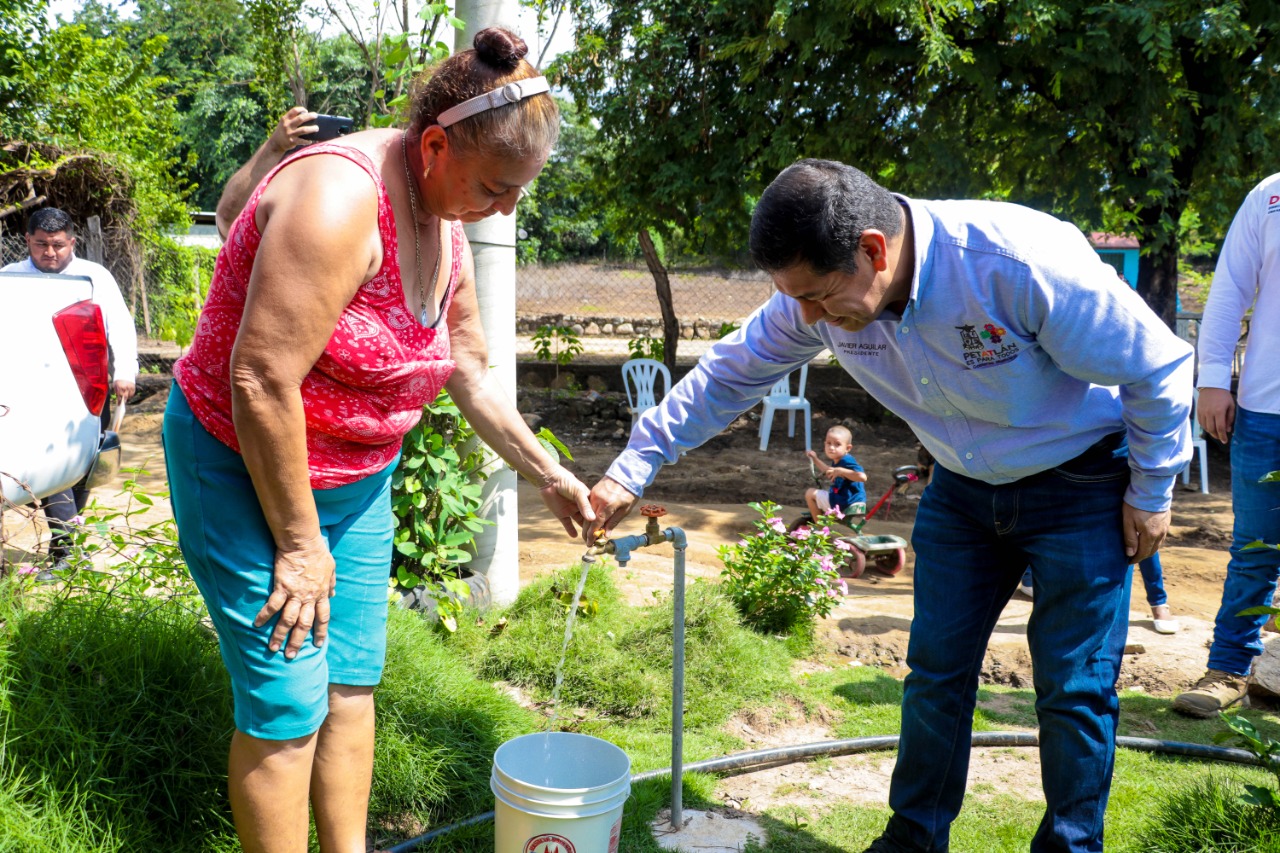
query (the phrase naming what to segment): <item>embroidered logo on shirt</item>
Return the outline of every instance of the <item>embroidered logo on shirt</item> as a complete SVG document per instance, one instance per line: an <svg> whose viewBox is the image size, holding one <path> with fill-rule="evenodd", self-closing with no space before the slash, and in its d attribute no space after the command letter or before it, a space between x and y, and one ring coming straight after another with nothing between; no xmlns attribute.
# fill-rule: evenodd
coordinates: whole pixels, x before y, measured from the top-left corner
<svg viewBox="0 0 1280 853"><path fill-rule="evenodd" d="M971 369L980 369L1006 363L1016 358L1021 350L1013 340L1005 340L1008 335L1007 329L988 322L980 328L970 324L955 327L960 333L963 356L966 366Z"/></svg>

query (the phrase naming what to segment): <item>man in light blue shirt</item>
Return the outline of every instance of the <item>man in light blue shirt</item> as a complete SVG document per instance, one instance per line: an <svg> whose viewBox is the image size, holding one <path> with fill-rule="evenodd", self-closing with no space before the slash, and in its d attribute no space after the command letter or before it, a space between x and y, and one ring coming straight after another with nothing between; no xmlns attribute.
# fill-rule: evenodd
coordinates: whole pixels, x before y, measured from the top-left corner
<svg viewBox="0 0 1280 853"><path fill-rule="evenodd" d="M873 397L907 422L938 463L920 504L913 533L915 614L909 647L899 755L889 798L895 815L867 853L948 850L949 828L963 800L978 679L988 637L1027 565L1034 569L1038 590L1027 634L1034 665L1046 813L1032 844L1032 851L1101 851L1119 704L1115 690L1127 629L1131 564L1156 552L1167 532L1174 479L1189 460L1193 353L1098 257L1076 227L1017 205L978 201L922 201L893 195L854 168L829 161L803 160L786 169L765 191L752 218L751 253L779 290L737 333L716 344L661 404L641 417L627 447L592 491L597 526L612 529L664 465L713 436L761 399L774 382L827 348Z"/></svg>

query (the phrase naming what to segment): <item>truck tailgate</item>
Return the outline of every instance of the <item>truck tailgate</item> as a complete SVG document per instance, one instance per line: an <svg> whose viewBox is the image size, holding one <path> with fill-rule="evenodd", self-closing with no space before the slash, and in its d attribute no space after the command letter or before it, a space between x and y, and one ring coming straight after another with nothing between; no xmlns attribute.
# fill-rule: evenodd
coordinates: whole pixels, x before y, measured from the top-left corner
<svg viewBox="0 0 1280 853"><path fill-rule="evenodd" d="M0 344L5 352L4 367L0 372L0 487L6 500L20 504L37 497L46 497L79 482L92 465L100 434L100 418L88 411L51 319L57 311L92 296L92 281L82 276L0 274Z"/></svg>

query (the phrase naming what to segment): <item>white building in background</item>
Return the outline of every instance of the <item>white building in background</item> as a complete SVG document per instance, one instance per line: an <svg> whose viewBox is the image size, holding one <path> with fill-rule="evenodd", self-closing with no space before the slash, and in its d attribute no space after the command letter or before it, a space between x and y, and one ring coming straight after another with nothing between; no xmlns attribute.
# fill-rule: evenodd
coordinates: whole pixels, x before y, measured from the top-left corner
<svg viewBox="0 0 1280 853"><path fill-rule="evenodd" d="M171 232L167 235L180 245L193 246L215 250L220 250L223 242L215 224L214 213L210 211L201 211L191 213L192 223L189 229L184 233Z"/></svg>

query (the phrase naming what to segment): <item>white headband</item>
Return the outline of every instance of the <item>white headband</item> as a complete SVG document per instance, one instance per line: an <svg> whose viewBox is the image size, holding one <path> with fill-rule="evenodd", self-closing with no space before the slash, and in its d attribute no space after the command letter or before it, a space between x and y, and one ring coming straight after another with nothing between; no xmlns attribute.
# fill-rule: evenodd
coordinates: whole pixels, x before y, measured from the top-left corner
<svg viewBox="0 0 1280 853"><path fill-rule="evenodd" d="M458 104L446 110L437 117L436 123L441 127L446 128L466 118L504 105L517 103L525 98L542 93L549 92L550 87L545 75L512 82Z"/></svg>

